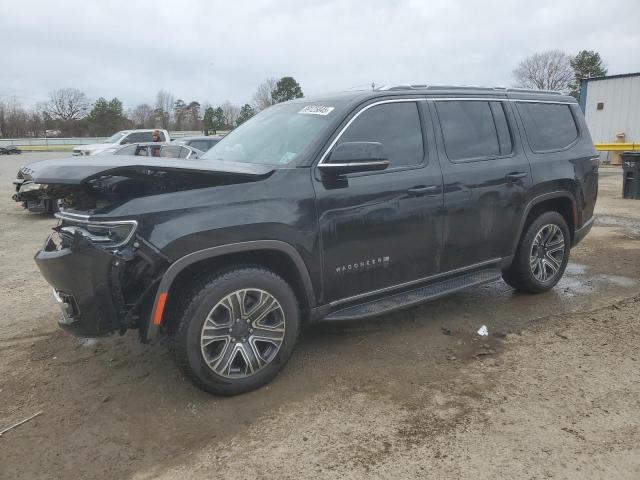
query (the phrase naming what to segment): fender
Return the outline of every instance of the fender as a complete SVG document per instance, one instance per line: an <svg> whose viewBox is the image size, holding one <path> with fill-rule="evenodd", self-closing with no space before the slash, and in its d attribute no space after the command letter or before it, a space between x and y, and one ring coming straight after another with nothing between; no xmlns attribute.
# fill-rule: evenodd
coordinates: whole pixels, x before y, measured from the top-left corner
<svg viewBox="0 0 640 480"><path fill-rule="evenodd" d="M305 263L298 251L291 245L285 242L276 240L258 240L225 245L204 249L191 253L180 258L171 264L164 274L159 283L154 302L152 312L147 325L145 340L150 341L156 338L161 324L168 293L177 275L186 267L200 261L232 253L245 252L259 250L275 250L286 254L294 263L302 281L306 297L310 308L316 307L315 295L309 273Z"/></svg>
<svg viewBox="0 0 640 480"><path fill-rule="evenodd" d="M526 206L523 213L518 230L518 234L516 237L512 252L515 253L523 232L526 220L532 208L536 205L547 200L557 198L567 198L571 201L574 220L574 229L578 231L577 211L576 202L574 197L569 191L556 191L539 195L530 200Z"/></svg>

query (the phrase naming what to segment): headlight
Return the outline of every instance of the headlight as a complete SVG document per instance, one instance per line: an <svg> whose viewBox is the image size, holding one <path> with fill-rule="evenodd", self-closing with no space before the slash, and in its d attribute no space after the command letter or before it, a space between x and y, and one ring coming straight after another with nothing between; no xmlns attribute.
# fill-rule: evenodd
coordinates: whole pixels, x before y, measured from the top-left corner
<svg viewBox="0 0 640 480"><path fill-rule="evenodd" d="M62 236L69 235L71 238L77 231L92 243L105 248L116 248L126 244L132 239L137 227L137 222L133 220L118 221L110 222L93 222L88 220L82 221L69 217L62 212L55 214L56 217L65 221L65 225L59 230Z"/></svg>
<svg viewBox="0 0 640 480"><path fill-rule="evenodd" d="M131 237L135 231L136 224L134 223L110 224L105 224L99 223L91 224L87 224L83 226L90 236L89 239L95 243L107 244L111 247L116 247L125 244Z"/></svg>
<svg viewBox="0 0 640 480"><path fill-rule="evenodd" d="M40 190L44 190L47 188L47 184L42 184L30 182L27 182L22 184L20 188L19 193L25 193Z"/></svg>

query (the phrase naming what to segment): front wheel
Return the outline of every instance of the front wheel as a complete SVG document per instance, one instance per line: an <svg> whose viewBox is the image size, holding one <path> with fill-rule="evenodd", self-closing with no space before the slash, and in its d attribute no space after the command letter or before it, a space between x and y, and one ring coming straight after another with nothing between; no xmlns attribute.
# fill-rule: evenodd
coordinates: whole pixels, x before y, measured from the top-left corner
<svg viewBox="0 0 640 480"><path fill-rule="evenodd" d="M297 340L300 323L300 315L296 297L290 286L280 277L271 271L257 267L247 267L212 276L195 287L191 297L184 302L185 306L180 319L174 339L174 351L177 363L194 384L205 391L221 395L235 395L259 388L273 379L289 358Z"/></svg>
<svg viewBox="0 0 640 480"><path fill-rule="evenodd" d="M503 279L511 286L518 290L529 293L539 293L547 291L554 287L562 276L568 262L571 242L570 232L564 217L556 212L545 212L532 222L525 231L519 244L512 265L503 274Z"/></svg>

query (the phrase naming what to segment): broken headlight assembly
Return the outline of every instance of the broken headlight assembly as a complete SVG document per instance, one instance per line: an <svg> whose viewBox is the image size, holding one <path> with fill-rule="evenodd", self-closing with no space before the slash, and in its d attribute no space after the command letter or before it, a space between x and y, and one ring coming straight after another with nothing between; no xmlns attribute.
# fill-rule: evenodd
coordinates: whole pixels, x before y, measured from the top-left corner
<svg viewBox="0 0 640 480"><path fill-rule="evenodd" d="M20 187L19 193L25 193L35 191L45 190L49 187L48 186L47 184L42 184L30 182L24 182Z"/></svg>
<svg viewBox="0 0 640 480"><path fill-rule="evenodd" d="M77 232L92 243L103 248L114 249L126 245L131 239L135 233L137 226L137 222L133 220L111 221L101 221L81 220L74 218L70 218L66 215L62 213L54 215L61 220L63 220L63 224L59 227L59 233L61 237L71 240Z"/></svg>

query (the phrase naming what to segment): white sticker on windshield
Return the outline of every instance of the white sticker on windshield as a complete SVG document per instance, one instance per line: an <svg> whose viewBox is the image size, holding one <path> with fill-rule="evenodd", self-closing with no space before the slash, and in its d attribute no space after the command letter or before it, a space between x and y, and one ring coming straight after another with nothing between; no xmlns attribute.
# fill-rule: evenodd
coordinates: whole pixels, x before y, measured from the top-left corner
<svg viewBox="0 0 640 480"><path fill-rule="evenodd" d="M321 106L317 105L310 105L306 106L301 110L297 113L304 114L320 115L324 116L329 115L334 109L334 107Z"/></svg>

